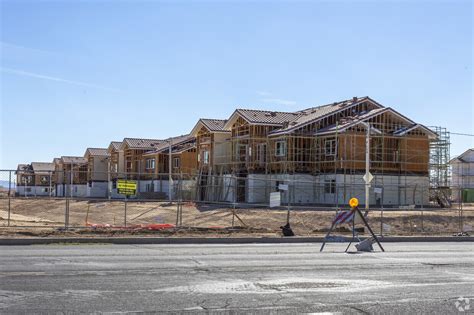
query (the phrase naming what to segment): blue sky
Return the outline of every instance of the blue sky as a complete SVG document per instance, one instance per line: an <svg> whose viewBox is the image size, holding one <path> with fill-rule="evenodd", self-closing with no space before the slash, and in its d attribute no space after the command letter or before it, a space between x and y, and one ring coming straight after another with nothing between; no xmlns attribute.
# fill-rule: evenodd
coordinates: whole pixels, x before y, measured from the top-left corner
<svg viewBox="0 0 474 315"><path fill-rule="evenodd" d="M471 1L313 1L301 2L165 1L1 1L1 145L0 168L15 168L18 163L50 160L60 155L82 155L87 147L106 147L113 140L121 140L125 137L161 138L188 133L200 117L225 119L238 107L292 111L358 96L369 96L422 124L444 126L453 132L474 133L472 50L473 9ZM456 155L474 145L473 137L452 137L452 154Z"/></svg>

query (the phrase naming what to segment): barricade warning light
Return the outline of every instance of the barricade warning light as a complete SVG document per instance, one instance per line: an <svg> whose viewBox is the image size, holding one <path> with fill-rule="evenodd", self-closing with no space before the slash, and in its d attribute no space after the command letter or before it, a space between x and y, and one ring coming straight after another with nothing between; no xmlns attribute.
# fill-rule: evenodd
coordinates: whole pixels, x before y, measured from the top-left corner
<svg viewBox="0 0 474 315"><path fill-rule="evenodd" d="M354 197L355 198L351 198L349 202L350 207L353 208L357 207L359 204L359 203L358 199Z"/></svg>

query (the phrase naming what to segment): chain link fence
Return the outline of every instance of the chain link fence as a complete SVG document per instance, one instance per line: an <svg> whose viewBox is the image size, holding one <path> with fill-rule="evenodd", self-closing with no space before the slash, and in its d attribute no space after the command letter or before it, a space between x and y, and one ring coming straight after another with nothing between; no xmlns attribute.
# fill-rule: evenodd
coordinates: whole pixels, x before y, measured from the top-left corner
<svg viewBox="0 0 474 315"><path fill-rule="evenodd" d="M289 220L296 235L307 235L324 234L338 209L348 209L347 201L352 197L358 197L363 208L365 204L365 185L361 176L340 174L314 176L305 175L250 174L245 176L223 175L157 174L104 173L101 177L108 180L90 181L90 174L76 170L69 172L55 172L36 174L28 170L0 170L0 227L33 229L115 229L138 230L170 227L214 229L243 227L264 233L276 233ZM453 203L450 191L464 191L463 187L454 187L442 190L430 188L428 177L415 176L407 178L398 176L376 175L369 190L370 206L369 220L374 230L383 235L414 235L419 234L442 235L471 232L474 225L474 205L463 202L462 198ZM130 180L136 184L136 193L129 196L120 194L119 180ZM269 207L271 193L280 195L280 206L273 208Z"/></svg>

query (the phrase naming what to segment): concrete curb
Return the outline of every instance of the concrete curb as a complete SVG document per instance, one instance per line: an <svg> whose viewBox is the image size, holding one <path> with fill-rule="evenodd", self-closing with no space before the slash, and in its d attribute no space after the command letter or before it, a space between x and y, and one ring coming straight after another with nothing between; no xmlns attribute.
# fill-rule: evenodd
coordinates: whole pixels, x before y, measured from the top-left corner
<svg viewBox="0 0 474 315"><path fill-rule="evenodd" d="M93 238L68 238L6 238L0 239L0 246L31 245L64 244L158 244L178 245L179 244L264 244L293 243L323 243L323 237L285 237L287 238L265 237L219 238L158 238L154 237L136 238L125 237ZM384 237L379 240L384 243L397 242L474 242L474 237L452 237L446 236L440 237L426 236L428 237L418 236L414 237Z"/></svg>

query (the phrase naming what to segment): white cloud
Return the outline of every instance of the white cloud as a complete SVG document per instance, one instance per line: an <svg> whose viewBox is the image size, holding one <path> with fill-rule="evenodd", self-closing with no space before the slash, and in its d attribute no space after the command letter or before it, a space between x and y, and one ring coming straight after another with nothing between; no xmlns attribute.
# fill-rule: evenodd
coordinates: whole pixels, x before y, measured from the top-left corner
<svg viewBox="0 0 474 315"><path fill-rule="evenodd" d="M54 81L69 84L80 86L88 87L98 89L113 91L119 91L116 89L110 88L98 85L88 83L84 82L65 79L57 77L49 76L41 74L26 71L15 69L10 68L0 67L0 71L6 73L17 75L30 77L40 79Z"/></svg>

